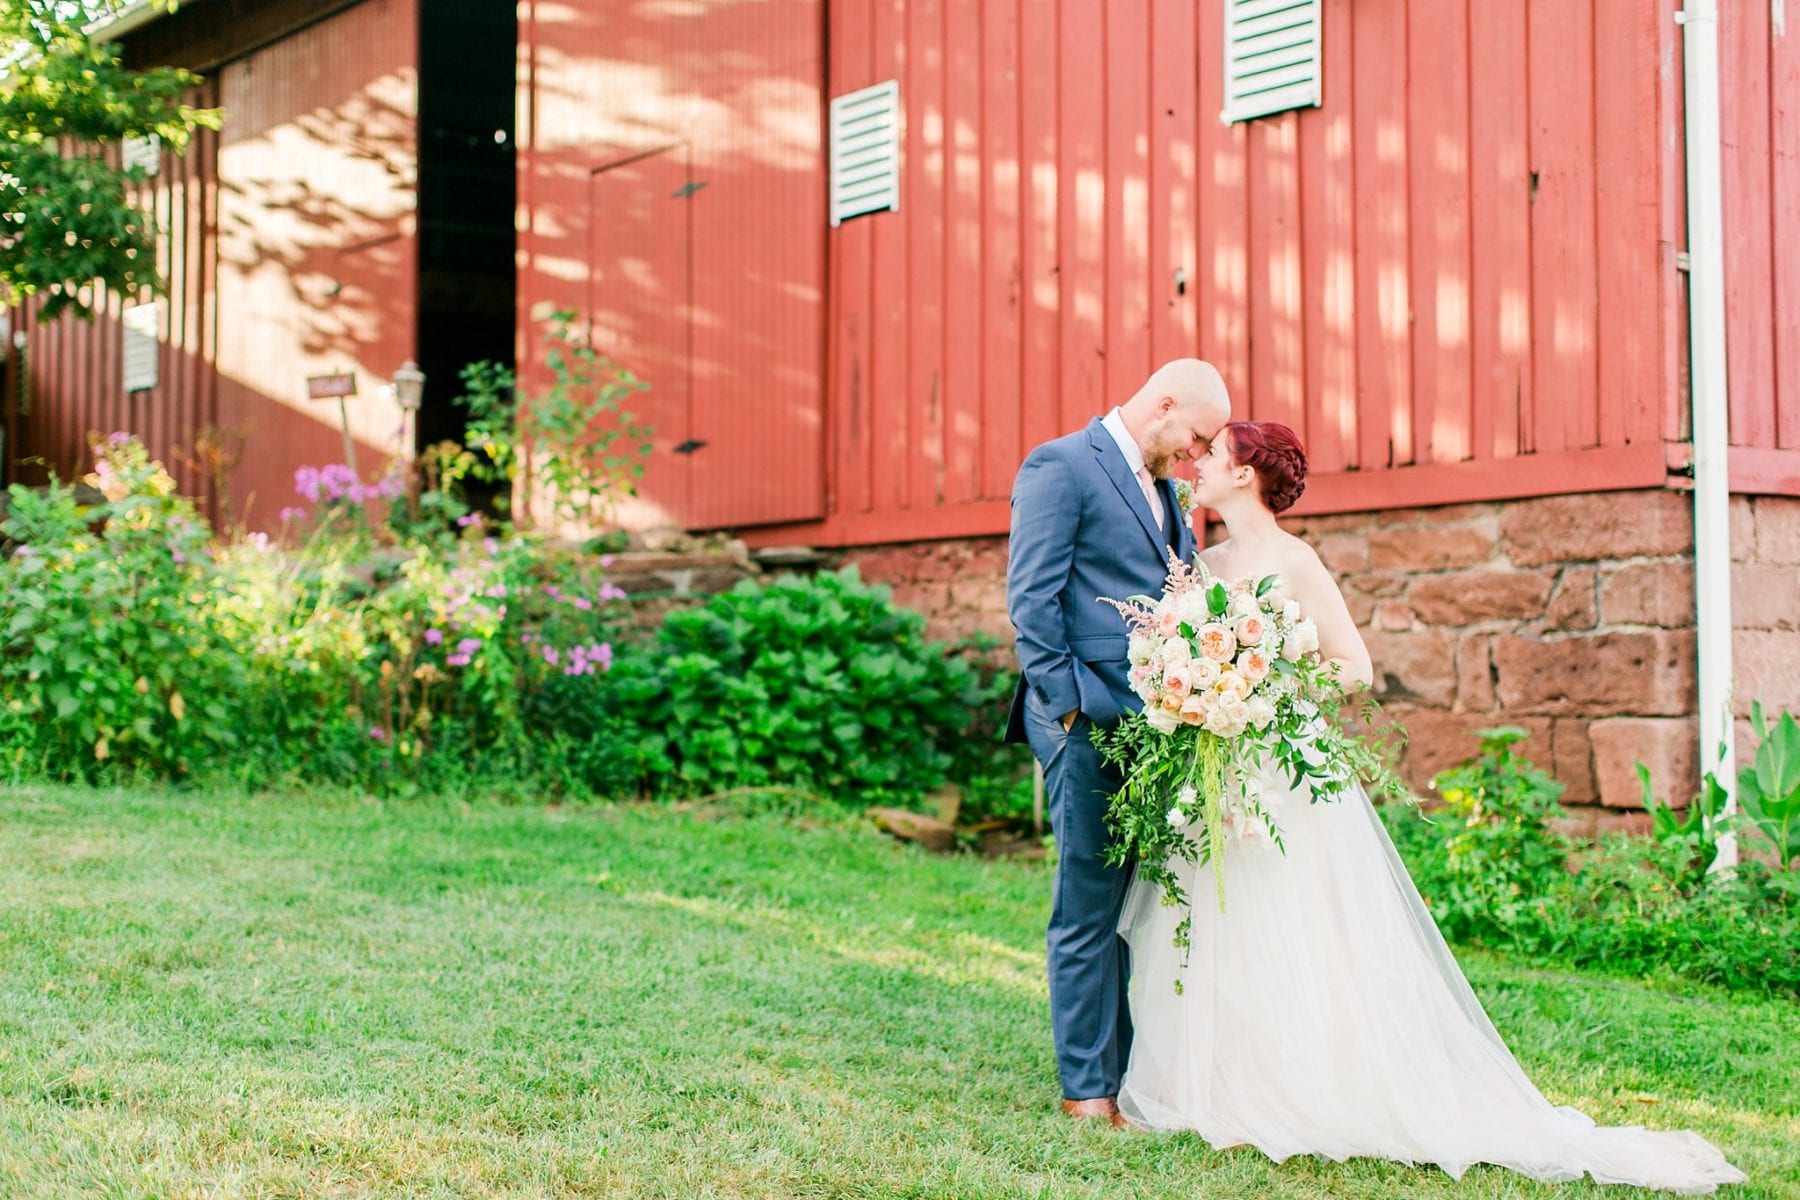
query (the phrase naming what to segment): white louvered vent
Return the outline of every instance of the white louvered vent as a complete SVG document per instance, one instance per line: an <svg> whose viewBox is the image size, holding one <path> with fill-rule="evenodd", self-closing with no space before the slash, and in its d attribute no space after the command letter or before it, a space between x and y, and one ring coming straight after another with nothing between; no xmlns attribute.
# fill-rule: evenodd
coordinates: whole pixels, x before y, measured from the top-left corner
<svg viewBox="0 0 1800 1200"><path fill-rule="evenodd" d="M122 362L123 390L128 393L153 389L159 382L159 358L161 323L161 307L158 301L125 308L121 314L124 331Z"/></svg>
<svg viewBox="0 0 1800 1200"><path fill-rule="evenodd" d="M1225 105L1220 117L1227 123L1305 106L1321 104L1320 62L1321 56L1321 0L1225 0Z"/></svg>
<svg viewBox="0 0 1800 1200"><path fill-rule="evenodd" d="M899 91L897 81L890 81L836 97L830 103L830 220L834 227L850 217L877 211L896 211L899 206Z"/></svg>

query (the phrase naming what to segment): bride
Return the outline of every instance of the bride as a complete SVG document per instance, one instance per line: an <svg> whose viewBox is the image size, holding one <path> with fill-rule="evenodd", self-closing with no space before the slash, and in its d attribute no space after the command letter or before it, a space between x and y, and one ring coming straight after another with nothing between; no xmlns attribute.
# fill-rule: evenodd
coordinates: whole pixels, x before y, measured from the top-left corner
<svg viewBox="0 0 1800 1200"><path fill-rule="evenodd" d="M1227 910L1212 902L1211 867L1173 863L1193 904L1190 948L1185 955L1173 946L1180 910L1162 905L1160 889L1140 879L1132 884L1119 925L1131 953L1130 1011L1136 1034L1118 1099L1119 1111L1139 1128L1196 1131L1215 1148L1249 1143L1277 1161L1292 1155L1369 1156L1436 1165L1458 1177L1473 1163L1493 1163L1548 1182L1578 1178L1698 1193L1747 1178L1697 1133L1598 1126L1583 1113L1547 1102L1519 1067L1467 984L1362 789L1353 787L1339 802L1313 804L1277 773L1264 778L1264 801L1274 800L1286 852L1245 844L1229 850ZM1227 580L1273 574L1318 626L1321 654L1334 661L1347 690L1371 683L1371 661L1336 583L1307 544L1277 527L1276 514L1295 503L1303 487L1307 461L1294 431L1278 423L1227 424L1198 466L1194 500L1222 514L1229 537L1201 553L1212 574Z"/></svg>

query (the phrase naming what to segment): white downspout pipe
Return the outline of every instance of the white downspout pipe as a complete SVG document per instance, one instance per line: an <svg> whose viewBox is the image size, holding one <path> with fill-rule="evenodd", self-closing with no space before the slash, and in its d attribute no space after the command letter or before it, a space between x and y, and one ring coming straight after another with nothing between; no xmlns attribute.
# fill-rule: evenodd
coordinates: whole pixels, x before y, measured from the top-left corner
<svg viewBox="0 0 1800 1200"><path fill-rule="evenodd" d="M1710 766L1725 792L1725 815L1734 811L1736 777L1732 709L1733 668L1726 333L1724 280L1717 0L1686 0L1676 18L1683 28L1684 70L1684 138L1687 186L1690 371L1694 482L1695 587L1697 618L1700 762L1704 773ZM1735 836L1726 832L1720 836L1713 870L1730 869L1738 860Z"/></svg>

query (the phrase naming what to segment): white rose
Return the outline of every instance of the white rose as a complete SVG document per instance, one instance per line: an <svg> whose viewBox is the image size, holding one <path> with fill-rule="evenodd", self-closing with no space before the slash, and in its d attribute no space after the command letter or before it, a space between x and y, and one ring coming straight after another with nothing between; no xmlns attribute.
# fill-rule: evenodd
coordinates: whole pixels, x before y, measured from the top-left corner
<svg viewBox="0 0 1800 1200"><path fill-rule="evenodd" d="M1141 665L1146 664L1151 660L1156 648L1155 640L1142 633L1135 633L1130 636L1128 647L1128 659L1134 664Z"/></svg>
<svg viewBox="0 0 1800 1200"><path fill-rule="evenodd" d="M1160 653L1166 665L1178 665L1188 663L1192 657L1192 647L1185 638L1176 637L1168 640L1160 648Z"/></svg>
<svg viewBox="0 0 1800 1200"><path fill-rule="evenodd" d="M1295 624L1294 633L1299 640L1302 653L1307 653L1318 649L1319 645L1316 624L1310 617Z"/></svg>
<svg viewBox="0 0 1800 1200"><path fill-rule="evenodd" d="M1209 689L1218 680L1221 666L1210 659L1204 657L1191 660L1187 665L1192 687L1197 690Z"/></svg>
<svg viewBox="0 0 1800 1200"><path fill-rule="evenodd" d="M1166 734L1174 732L1181 722L1177 714L1171 712L1159 705L1153 705L1144 709L1144 714L1149 725L1158 732Z"/></svg>
<svg viewBox="0 0 1800 1200"><path fill-rule="evenodd" d="M1234 595L1231 600L1229 608L1230 615L1235 618L1250 615L1260 611L1260 606L1257 598L1252 592L1242 592Z"/></svg>
<svg viewBox="0 0 1800 1200"><path fill-rule="evenodd" d="M1195 589L1180 595L1175 602L1175 611L1180 618L1191 625L1196 626L1209 620L1210 610L1203 590Z"/></svg>
<svg viewBox="0 0 1800 1200"><path fill-rule="evenodd" d="M1166 819L1169 825L1176 828L1184 826L1187 822L1187 815L1178 807L1173 807L1168 811Z"/></svg>
<svg viewBox="0 0 1800 1200"><path fill-rule="evenodd" d="M1291 661L1298 661L1304 653L1301 647L1301 640L1297 634L1291 632L1284 639L1280 648L1279 657Z"/></svg>
<svg viewBox="0 0 1800 1200"><path fill-rule="evenodd" d="M1280 606L1281 619L1285 625L1292 626L1300 620L1300 607L1297 601L1286 599Z"/></svg>
<svg viewBox="0 0 1800 1200"><path fill-rule="evenodd" d="M1178 791L1177 802L1185 807L1190 807L1198 802L1198 791L1192 784L1186 784Z"/></svg>
<svg viewBox="0 0 1800 1200"><path fill-rule="evenodd" d="M1274 720L1276 713L1274 704L1264 696L1256 696L1245 703L1245 712L1250 725L1258 730L1265 728Z"/></svg>

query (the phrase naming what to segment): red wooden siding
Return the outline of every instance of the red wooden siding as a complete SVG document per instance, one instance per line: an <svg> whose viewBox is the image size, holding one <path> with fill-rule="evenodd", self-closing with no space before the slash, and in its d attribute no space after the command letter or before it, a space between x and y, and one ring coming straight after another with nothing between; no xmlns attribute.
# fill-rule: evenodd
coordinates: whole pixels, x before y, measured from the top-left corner
<svg viewBox="0 0 1800 1200"><path fill-rule="evenodd" d="M312 374L353 370L360 394L348 406L361 471L370 475L399 445L400 410L380 388L414 351L414 298L416 291L417 0L369 0L222 67L218 79L227 121L219 145L219 423L249 432L232 490L239 514L248 508L251 525L272 526L283 506L303 503L293 492L294 467L343 459L337 404L306 399L305 378Z"/></svg>
<svg viewBox="0 0 1800 1200"><path fill-rule="evenodd" d="M904 120L901 209L854 219L830 234L833 515L825 524L759 532L757 537L861 541L1003 530L1012 468L1032 444L1075 427L1128 395L1157 361L1198 353L1224 370L1237 412L1293 424L1307 439L1316 470L1303 507L1325 511L1663 483L1663 426L1680 403L1679 184L1677 30L1663 6L1616 0L1569 6L1557 0L1325 0L1323 106L1228 126L1222 124L1220 0L908 0L830 0L828 94L898 79Z"/></svg>
<svg viewBox="0 0 1800 1200"><path fill-rule="evenodd" d="M95 289L96 319L90 324L70 315L44 325L34 321L35 304L17 314L27 335L24 396L8 398L6 453L16 463L11 478L41 483L48 468L67 481L91 470L90 435L126 430L143 436L152 454L166 463L185 492L205 498L208 481L191 467L182 451L193 447L195 433L216 421L215 375L212 369L215 301L213 236L217 211L217 135L202 130L180 157L164 151L157 175L139 189L134 202L153 215L163 232L158 248L159 266L170 289L161 306L162 335L156 388L132 393L124 392L122 308L134 299ZM191 101L201 107L217 104L217 86L208 82ZM42 460L18 465L21 456Z"/></svg>
<svg viewBox="0 0 1800 1200"><path fill-rule="evenodd" d="M1800 479L1800 461L1782 451L1800 451L1800 13L1791 12L1778 27L1774 6L1763 4L1721 4L1719 37L1722 80L1722 123L1730 423L1734 484L1752 489L1792 489Z"/></svg>
<svg viewBox="0 0 1800 1200"><path fill-rule="evenodd" d="M142 435L190 494L206 494L206 482L187 463L196 440L208 427L243 436L242 458L229 483L230 517L272 527L282 506L299 503L292 490L294 468L343 458L337 405L306 400L305 376L339 369L357 372L360 395L349 404L361 469L370 474L398 446L399 411L380 389L414 347L416 128L416 0L369 0L217 69L197 102L226 110L222 134L202 133L183 157L164 154L161 173L143 196L167 232L159 252L168 281L159 386L130 396L121 389L120 297L104 297L106 315L91 325L66 319L32 330L30 407L7 451L44 456L64 476L85 469L88 434L123 429Z"/></svg>
<svg viewBox="0 0 1800 1200"><path fill-rule="evenodd" d="M815 519L824 516L823 290L826 221L822 156L822 7L808 0L730 1L688 6L567 5L525 0L521 7L519 360L528 386L546 383L538 320L551 309L574 309L591 329L595 348L646 378L652 387L631 406L655 425L655 452L639 498L622 515L629 523L719 526ZM675 449L688 441L704 443L687 455Z"/></svg>

